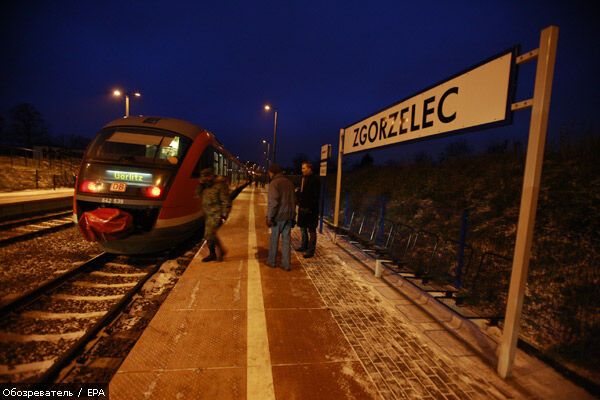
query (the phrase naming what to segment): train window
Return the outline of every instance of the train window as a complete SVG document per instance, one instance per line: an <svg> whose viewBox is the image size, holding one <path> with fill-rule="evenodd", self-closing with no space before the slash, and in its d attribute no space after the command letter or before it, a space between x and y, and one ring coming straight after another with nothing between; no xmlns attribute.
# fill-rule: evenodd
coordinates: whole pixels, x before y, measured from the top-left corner
<svg viewBox="0 0 600 400"><path fill-rule="evenodd" d="M214 149L210 146L205 149L197 163L192 173L192 178L200 178L200 171L203 169L213 167L214 169Z"/></svg>
<svg viewBox="0 0 600 400"><path fill-rule="evenodd" d="M160 159L167 159L170 157L177 157L178 153L180 138L178 137L163 137L159 154L158 155Z"/></svg>
<svg viewBox="0 0 600 400"><path fill-rule="evenodd" d="M198 178L200 175L200 171L205 168L212 167L215 175L220 176L227 176L231 175L231 171L229 169L232 165L230 160L229 160L221 153L217 150L210 145L202 154L195 167L192 173L191 178Z"/></svg>
<svg viewBox="0 0 600 400"><path fill-rule="evenodd" d="M219 155L215 150L214 157L214 162L213 169L215 174L219 175Z"/></svg>
<svg viewBox="0 0 600 400"><path fill-rule="evenodd" d="M178 160L182 160L192 142L187 138L170 133L157 134L153 132L127 131L119 131L111 130L104 132L95 140L89 153L91 157L96 159L121 162L126 163L132 162L141 163L164 164L178 164Z"/></svg>

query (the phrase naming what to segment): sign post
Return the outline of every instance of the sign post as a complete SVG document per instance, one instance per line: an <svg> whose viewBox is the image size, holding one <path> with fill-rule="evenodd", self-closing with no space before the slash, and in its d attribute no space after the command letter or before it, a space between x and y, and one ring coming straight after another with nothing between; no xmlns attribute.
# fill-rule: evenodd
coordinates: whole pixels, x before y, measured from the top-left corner
<svg viewBox="0 0 600 400"><path fill-rule="evenodd" d="M337 229L339 226L339 213L341 190L342 164L343 151L344 139L344 129L341 129L339 134L338 157L337 163L338 163L337 169L336 184L336 188L334 208L334 225Z"/></svg>
<svg viewBox="0 0 600 400"><path fill-rule="evenodd" d="M320 216L319 233L323 234L324 205L325 195L325 190L327 170L327 166L328 160L331 155L331 144L326 144L321 147L321 153L320 172L321 182L320 205Z"/></svg>
<svg viewBox="0 0 600 400"><path fill-rule="evenodd" d="M541 31L540 48L529 53L516 62L525 62L537 57L537 64L533 100L514 104L512 109L517 110L528 106L532 107L521 202L511 276L505 317L502 338L499 349L497 370L500 376L504 378L510 376L515 355L519 332L521 315L529 264L540 184L550 102L559 29L555 26L551 26Z"/></svg>

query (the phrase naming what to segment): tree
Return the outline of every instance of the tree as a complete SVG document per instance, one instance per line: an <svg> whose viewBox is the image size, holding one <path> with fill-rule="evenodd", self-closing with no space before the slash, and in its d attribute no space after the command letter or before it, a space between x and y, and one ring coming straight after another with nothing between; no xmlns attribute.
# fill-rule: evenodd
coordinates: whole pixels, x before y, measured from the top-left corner
<svg viewBox="0 0 600 400"><path fill-rule="evenodd" d="M68 144L69 148L74 149L86 149L91 140L92 139L79 135L70 135L69 138Z"/></svg>
<svg viewBox="0 0 600 400"><path fill-rule="evenodd" d="M433 160L430 154L424 151L421 151L414 155L414 162L417 164L432 164Z"/></svg>
<svg viewBox="0 0 600 400"><path fill-rule="evenodd" d="M451 143L447 145L440 155L440 161L442 162L447 161L453 159L459 159L471 153L471 148L466 140L460 140Z"/></svg>
<svg viewBox="0 0 600 400"><path fill-rule="evenodd" d="M505 140L501 142L492 143L487 147L486 152L488 154L504 154L508 151L508 147L509 141Z"/></svg>
<svg viewBox="0 0 600 400"><path fill-rule="evenodd" d="M11 122L12 132L17 142L30 148L37 144L45 144L48 138L48 130L47 125L39 111L35 107L28 103L23 103L14 107L9 111Z"/></svg>
<svg viewBox="0 0 600 400"><path fill-rule="evenodd" d="M53 144L61 147L73 149L85 149L89 143L91 139L83 136L73 134L67 135L63 135L55 136L53 139Z"/></svg>
<svg viewBox="0 0 600 400"><path fill-rule="evenodd" d="M374 162L374 160L372 156L371 157L369 153L366 153L361 159L361 160L358 166L358 169L360 169L372 166Z"/></svg>

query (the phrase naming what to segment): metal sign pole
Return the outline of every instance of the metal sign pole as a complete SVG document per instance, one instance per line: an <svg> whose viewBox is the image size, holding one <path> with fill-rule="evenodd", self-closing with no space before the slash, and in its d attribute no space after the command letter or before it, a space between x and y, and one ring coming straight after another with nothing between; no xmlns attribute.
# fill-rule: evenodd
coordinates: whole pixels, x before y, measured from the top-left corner
<svg viewBox="0 0 600 400"><path fill-rule="evenodd" d="M321 185L320 186L320 201L319 199L320 207L320 214L319 229L319 233L323 234L323 223L325 207L324 205L325 197L325 187L327 179L327 169L328 161L331 155L331 144L326 144L321 147L321 154L320 169L319 173Z"/></svg>
<svg viewBox="0 0 600 400"><path fill-rule="evenodd" d="M344 139L344 129L340 129L339 141L338 150L338 161L336 183L335 201L334 212L334 225L337 229L339 226L339 214L340 202L341 188L342 166L343 149Z"/></svg>
<svg viewBox="0 0 600 400"><path fill-rule="evenodd" d="M546 28L541 32L531 116L521 202L511 276L503 333L500 345L497 369L500 376L505 378L511 375L519 332L521 315L529 263L541 177L550 103L559 28L554 25Z"/></svg>
<svg viewBox="0 0 600 400"><path fill-rule="evenodd" d="M324 209L325 192L326 178L327 177L320 177L321 181L320 200L320 214L319 229L319 233L322 234L323 232Z"/></svg>

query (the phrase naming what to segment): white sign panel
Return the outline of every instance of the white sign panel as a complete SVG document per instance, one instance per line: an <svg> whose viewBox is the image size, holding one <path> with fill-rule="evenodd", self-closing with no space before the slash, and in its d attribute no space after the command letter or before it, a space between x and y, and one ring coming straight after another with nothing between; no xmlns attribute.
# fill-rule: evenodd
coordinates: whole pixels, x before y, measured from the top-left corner
<svg viewBox="0 0 600 400"><path fill-rule="evenodd" d="M346 128L345 129L343 154L347 154L378 147L483 125L505 121L509 116L509 93L514 55L511 51L423 92L394 105Z"/></svg>
<svg viewBox="0 0 600 400"><path fill-rule="evenodd" d="M327 161L321 161L320 166L320 176L326 176L327 172Z"/></svg>
<svg viewBox="0 0 600 400"><path fill-rule="evenodd" d="M321 160L326 160L330 158L331 154L331 144L326 144L321 147Z"/></svg>

